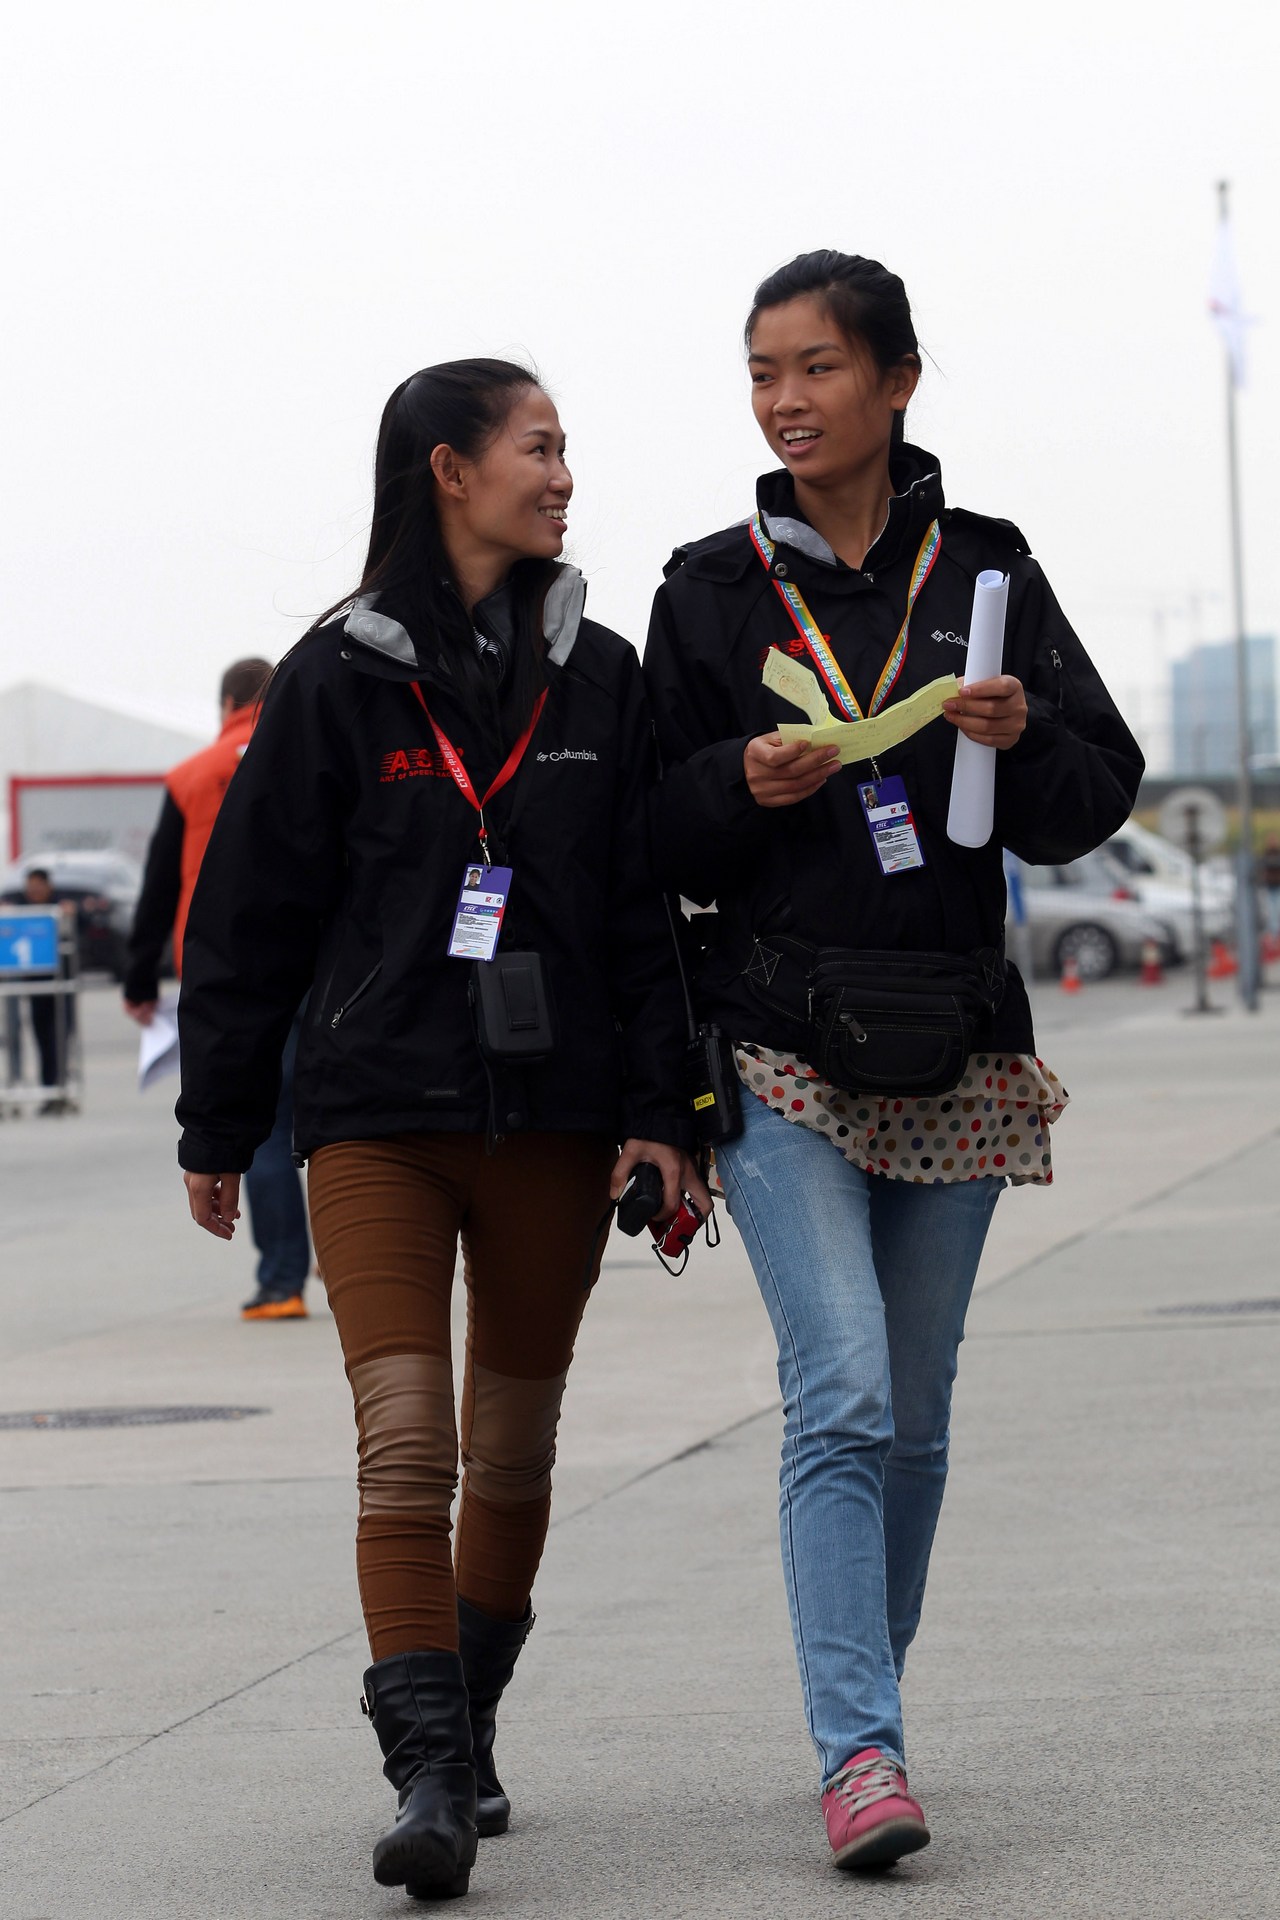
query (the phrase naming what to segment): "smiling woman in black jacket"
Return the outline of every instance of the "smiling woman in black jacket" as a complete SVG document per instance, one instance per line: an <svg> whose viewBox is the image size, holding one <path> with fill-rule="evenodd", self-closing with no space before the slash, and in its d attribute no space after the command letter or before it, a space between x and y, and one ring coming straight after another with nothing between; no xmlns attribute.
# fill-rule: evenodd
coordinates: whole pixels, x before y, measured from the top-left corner
<svg viewBox="0 0 1280 1920"><path fill-rule="evenodd" d="M635 651L584 617L582 576L558 563L572 485L556 408L527 371L504 361L466 361L425 369L392 394L380 424L371 547L358 593L317 626L281 665L217 819L188 919L181 1007L183 1164L193 1218L222 1239L233 1235L240 1177L272 1126L282 1049L296 1006L309 993L295 1086L295 1148L308 1161L312 1229L356 1404L360 1495L356 1562L372 1657L364 1698L400 1800L395 1826L374 1848L375 1878L422 1895L465 1892L478 1834L502 1832L510 1814L492 1757L496 1707L531 1625L530 1594L547 1530L557 1419L579 1319L599 1266L610 1202L639 1160L661 1168L667 1215L685 1188L710 1201L684 1154L683 1009L668 920L649 875L646 806L653 768L651 727ZM459 1467L450 1350L450 1294L459 1237L470 1300L461 1416L462 1488L452 1562L449 1515Z"/></svg>
<svg viewBox="0 0 1280 1920"><path fill-rule="evenodd" d="M760 480L755 517L677 551L656 599L644 665L666 770L657 801L659 864L669 884L716 912L699 981L700 1011L732 1040L746 1097L742 1136L716 1149L719 1173L774 1326L785 1409L780 1511L784 1569L808 1723L819 1757L826 1832L839 1866L879 1866L927 1843L929 1831L906 1779L899 1680L918 1619L946 1474L950 1396L965 1314L993 1206L1006 1181L1048 1180L1048 1126L1064 1100L1053 1075L1037 1060L1026 989L1003 957L1003 845L1030 861L1066 861L1101 843L1130 813L1143 765L1140 753L1015 526L945 507L937 460L903 440L903 417L921 369L903 282L873 261L826 251L800 257L761 284L746 332L756 418L781 468ZM871 759L856 752L858 725L954 670L962 673L977 574L1009 576L1004 672L965 689L932 723ZM946 834L956 730L996 750L995 831L985 847L958 846ZM851 763L777 733L803 715L761 678L765 665L850 731Z"/></svg>

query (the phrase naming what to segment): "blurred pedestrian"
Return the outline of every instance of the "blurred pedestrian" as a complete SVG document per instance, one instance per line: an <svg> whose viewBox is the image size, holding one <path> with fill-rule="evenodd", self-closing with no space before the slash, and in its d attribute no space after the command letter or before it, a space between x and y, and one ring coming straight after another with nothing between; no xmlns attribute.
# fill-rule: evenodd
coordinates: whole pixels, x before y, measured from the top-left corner
<svg viewBox="0 0 1280 1920"><path fill-rule="evenodd" d="M505 361L471 360L427 368L395 389L381 417L370 547L358 594L330 611L281 664L211 840L191 913L180 1018L183 1073L181 1150L193 1218L223 1239L233 1233L240 1173L271 1123L276 1061L294 1003L315 982L296 1075L296 1146L308 1159L312 1227L355 1401L360 1499L355 1555L371 1655L363 1696L399 1798L396 1824L374 1847L374 1877L421 1897L465 1892L478 1835L503 1832L511 1811L492 1759L497 1706L533 1621L530 1599L548 1525L557 1422L578 1324L599 1266L612 1200L640 1160L661 1169L667 1218L686 1186L710 1201L684 1155L683 1010L668 922L649 873L645 805L654 770L651 731L636 652L583 614L583 578L558 562L572 486L557 409L528 371ZM459 1238L469 1305L461 1416L462 1488L452 1562L449 1517L458 1473L449 1307Z"/></svg>
<svg viewBox="0 0 1280 1920"><path fill-rule="evenodd" d="M26 1000L39 1063L40 1086L51 1091L36 1111L43 1115L64 1113L71 1104L67 1090L71 1050L76 1032L74 992L32 992ZM76 904L56 893L49 869L34 865L26 871L21 889L11 888L0 896L0 902L55 909L71 938L76 928ZM17 1084L22 1074L22 1040L18 998L6 998L6 1046L10 1081ZM57 969L58 979L66 978L67 960L60 935Z"/></svg>
<svg viewBox="0 0 1280 1920"><path fill-rule="evenodd" d="M1280 838L1271 833L1267 838L1257 864L1257 881L1261 895L1267 932L1274 939L1280 939Z"/></svg>
<svg viewBox="0 0 1280 1920"><path fill-rule="evenodd" d="M732 1037L745 1090L743 1134L716 1151L718 1170L774 1326L785 1409L780 1511L784 1570L808 1724L820 1762L824 1822L837 1865L880 1866L928 1843L928 1826L906 1780L899 1681L918 1620L947 1468L950 1395L968 1302L994 1204L1005 1182L1049 1179L1048 1125L1066 1096L1036 1055L1026 989L1003 955L1002 843L1028 862L1068 861L1101 843L1131 812L1143 759L1015 525L945 506L937 460L904 440L903 420L921 369L903 282L871 260L822 251L799 257L760 284L746 331L755 418L781 467L759 480L754 518L677 550L655 603L644 666L666 769L659 796L658 850L665 879L695 901L719 907L699 983L700 1013ZM818 703L851 727L963 664L976 574L988 568L1010 576L1005 671L946 702L945 718L843 775L836 749L783 744L776 727L799 711L761 680L774 648L810 680ZM955 730L998 751L995 835L972 851L946 837Z"/></svg>
<svg viewBox="0 0 1280 1920"><path fill-rule="evenodd" d="M5 1045L7 1084L11 1086L19 1084L22 1078L22 1038L20 1000L16 995L6 995L3 1000L5 1033L4 1037Z"/></svg>
<svg viewBox="0 0 1280 1920"><path fill-rule="evenodd" d="M199 871L218 811L252 733L262 693L272 670L268 660L247 657L226 668L220 687L221 730L215 742L176 766L167 777L160 816L148 849L143 881L130 936L123 990L125 1011L141 1025L150 1025L159 997L159 976L165 950L171 939L174 971L181 978L186 922ZM292 1085L299 1027L296 1018L284 1042L278 1099L272 1129L257 1148L244 1178L250 1227L258 1253L255 1294L240 1309L247 1322L306 1319L304 1292L311 1260L304 1198L292 1151L293 1110Z"/></svg>

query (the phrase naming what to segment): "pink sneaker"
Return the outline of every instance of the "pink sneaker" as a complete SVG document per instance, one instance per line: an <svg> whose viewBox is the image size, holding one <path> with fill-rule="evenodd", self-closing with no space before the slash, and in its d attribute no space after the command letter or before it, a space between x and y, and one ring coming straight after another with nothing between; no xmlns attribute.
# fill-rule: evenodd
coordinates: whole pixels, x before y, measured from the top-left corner
<svg viewBox="0 0 1280 1920"><path fill-rule="evenodd" d="M836 1866L847 1868L887 1865L929 1843L930 1836L920 1804L909 1795L904 1769L878 1749L870 1747L853 1756L838 1773L822 1796L823 1815Z"/></svg>

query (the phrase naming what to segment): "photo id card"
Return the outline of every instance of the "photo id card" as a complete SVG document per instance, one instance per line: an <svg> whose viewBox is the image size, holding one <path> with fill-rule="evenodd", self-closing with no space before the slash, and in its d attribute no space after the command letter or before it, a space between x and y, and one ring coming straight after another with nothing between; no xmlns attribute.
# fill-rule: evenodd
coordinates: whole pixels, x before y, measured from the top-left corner
<svg viewBox="0 0 1280 1920"><path fill-rule="evenodd" d="M897 775L875 782L859 782L859 796L882 873L887 876L921 867L925 864L903 779Z"/></svg>
<svg viewBox="0 0 1280 1920"><path fill-rule="evenodd" d="M491 961L495 954L512 880L512 869L472 863L465 871L447 952L449 956L472 960Z"/></svg>

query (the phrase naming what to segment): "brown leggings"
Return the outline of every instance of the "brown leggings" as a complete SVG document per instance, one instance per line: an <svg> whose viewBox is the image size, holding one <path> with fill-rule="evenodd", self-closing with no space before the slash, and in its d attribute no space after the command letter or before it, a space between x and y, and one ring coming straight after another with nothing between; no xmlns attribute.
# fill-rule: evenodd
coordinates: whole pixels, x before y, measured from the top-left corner
<svg viewBox="0 0 1280 1920"><path fill-rule="evenodd" d="M436 1133L330 1145L311 1157L308 1186L314 1240L353 1390L358 1440L357 1571L371 1653L375 1661L403 1651L457 1648L456 1595L495 1618L520 1619L525 1612L546 1537L560 1405L578 1326L603 1248L602 1220L616 1148L600 1135L561 1133L509 1137L490 1155L479 1135ZM459 1237L463 1251L469 1315L461 1414L462 1490L457 1522L456 1571L450 1560L450 1510L459 1472L450 1332L450 1301Z"/></svg>

